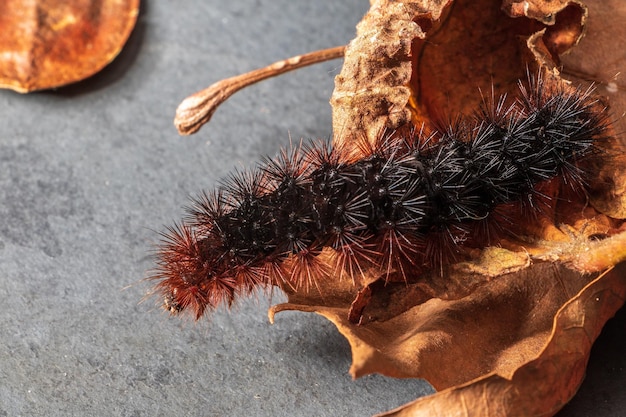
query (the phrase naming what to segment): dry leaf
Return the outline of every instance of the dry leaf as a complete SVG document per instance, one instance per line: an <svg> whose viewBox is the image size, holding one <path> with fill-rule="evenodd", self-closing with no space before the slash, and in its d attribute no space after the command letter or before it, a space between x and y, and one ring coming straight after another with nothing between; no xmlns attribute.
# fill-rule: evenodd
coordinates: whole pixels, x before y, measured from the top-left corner
<svg viewBox="0 0 626 417"><path fill-rule="evenodd" d="M139 0L38 0L34 1L12 0L3 0L0 5L0 25L4 34L0 39L0 87L9 88L22 93L58 87L84 79L99 71L116 57L129 36L136 22L139 6Z"/></svg>
<svg viewBox="0 0 626 417"><path fill-rule="evenodd" d="M299 292L285 287L290 302L273 307L269 313L272 321L276 312L290 310L317 312L332 321L350 342L353 354L352 375L356 377L374 372L397 377L426 378L440 392L384 415L454 416L552 416L575 394L582 379L592 344L604 324L624 302L626 295L625 267L611 268L626 259L625 202L626 178L621 140L614 140L594 180L591 201L570 201L549 185L543 191L560 202L534 222L520 222L521 235L533 237L520 241L502 241L502 247L474 251L469 261L454 264L406 283L381 283L374 270L361 284L330 279L319 282L320 292ZM385 129L394 129L410 121L440 124L446 117L475 110L484 95L513 93L528 71L540 71L550 83L582 85L593 81L614 115L621 115L626 106L618 69L626 62L619 40L624 38L625 5L616 2L518 1L393 1L377 0L357 28L357 37L347 48L345 62L332 97L334 141L346 145L364 136L373 141ZM625 118L617 118L614 131L625 132Z"/></svg>
<svg viewBox="0 0 626 417"><path fill-rule="evenodd" d="M294 310L319 313L332 321L351 344L353 356L351 373L355 377L375 372L396 377L425 378L442 392L406 405L385 415L456 416L552 416L572 397L582 381L591 346L604 324L626 299L626 222L626 181L624 144L620 135L603 145L605 151L587 180L591 187L588 196L574 195L555 181L540 184L539 193L554 203L531 219L521 215L511 240L501 240L498 247L464 248L465 261L442 266L441 270L405 275L406 280L394 281L384 272L371 267L353 281L332 276L317 277L313 289L283 286L289 301L269 309L270 321L279 311ZM460 1L434 0L372 0L371 8L357 28L357 36L346 49L344 65L332 96L334 142L345 149L365 138L373 142L383 133L409 123L440 126L456 114L469 114L488 98L517 92L518 81L538 72L548 88L566 89L594 82L597 96L614 112L614 132L626 132L626 97L618 69L626 63L626 54L618 43L625 35L626 6L617 2L548 0ZM225 97L243 86L296 66L301 56L218 83L188 98L178 109L176 123L182 134L194 133L205 123ZM305 55L313 62L335 56L340 47ZM337 256L326 248L316 261Z"/></svg>
<svg viewBox="0 0 626 417"><path fill-rule="evenodd" d="M626 298L626 271L623 266L599 277L584 288L556 313L551 333L537 356L520 361L521 366L508 373L495 370L477 379L418 400L403 407L380 416L473 416L550 416L555 414L576 392L584 376L590 349L605 322L615 314Z"/></svg>

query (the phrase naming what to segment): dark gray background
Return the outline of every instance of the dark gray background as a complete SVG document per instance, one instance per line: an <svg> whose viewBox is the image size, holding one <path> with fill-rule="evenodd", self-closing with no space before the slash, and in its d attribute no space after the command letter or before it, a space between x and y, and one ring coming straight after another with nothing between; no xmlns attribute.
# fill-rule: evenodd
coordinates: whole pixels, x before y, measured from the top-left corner
<svg viewBox="0 0 626 417"><path fill-rule="evenodd" d="M425 382L370 376L353 382L349 377L350 351L347 343L331 324L315 314L281 313L272 327L266 319L267 299L242 301L232 314L219 310L212 319L198 324L171 318L155 307L155 300L138 303L149 287L140 281L154 264L148 254L158 238L156 231L182 217L188 196L211 187L234 167L245 167L289 142L288 137L330 137L331 126L329 98L342 61L328 62L259 84L237 94L217 111L213 121L196 136L180 138L172 124L174 109L186 96L218 80L303 52L348 43L368 5L367 0L332 1L254 0L144 1L137 26L121 56L103 72L79 84L54 91L25 95L0 90L0 299L4 300L0 315L0 416L217 416L228 415L273 416L368 416L400 405L433 390ZM563 416L619 416L625 407L624 312L595 352L587 383Z"/></svg>

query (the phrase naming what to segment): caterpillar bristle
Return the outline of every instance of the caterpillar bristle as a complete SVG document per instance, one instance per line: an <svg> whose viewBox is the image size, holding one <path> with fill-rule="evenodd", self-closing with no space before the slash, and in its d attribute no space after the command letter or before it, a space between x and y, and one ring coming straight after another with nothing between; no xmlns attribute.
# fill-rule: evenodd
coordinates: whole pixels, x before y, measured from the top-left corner
<svg viewBox="0 0 626 417"><path fill-rule="evenodd" d="M282 259L278 258L275 256L270 256L268 259L262 260L259 267L260 273L258 278L263 283L258 285L264 287L276 285L280 286L281 284L290 285L288 278L282 264Z"/></svg>
<svg viewBox="0 0 626 417"><path fill-rule="evenodd" d="M423 268L436 271L443 276L444 267L449 263L453 263L458 260L460 255L459 250L460 246L467 238L467 234L465 230L458 225L449 224L447 225L439 225L437 228L430 231L424 246Z"/></svg>
<svg viewBox="0 0 626 417"><path fill-rule="evenodd" d="M328 265L324 264L319 258L321 251L316 251L302 250L290 256L288 260L289 277L289 281L295 289L303 289L308 292L313 288L317 288L318 292L323 293L319 286L318 277L328 276L329 272Z"/></svg>
<svg viewBox="0 0 626 417"><path fill-rule="evenodd" d="M296 145L292 144L288 147L282 149L276 157L272 158L264 158L260 167L267 181L273 189L277 188L281 185L292 185L290 182L294 183L293 185L298 185L305 180L305 175L307 171L306 156L302 151L303 149L302 140Z"/></svg>
<svg viewBox="0 0 626 417"><path fill-rule="evenodd" d="M336 277L340 280L347 279L355 284L365 282L367 277L367 270L368 265L372 265L377 254L375 251L368 249L362 245L353 243L341 247L340 250L333 251L333 256L328 262L335 267L332 270L332 276Z"/></svg>
<svg viewBox="0 0 626 417"><path fill-rule="evenodd" d="M166 231L161 233L161 246L158 254L161 263L165 266L172 267L179 264L182 265L188 264L197 254L197 248L195 234L190 226L183 224L176 224L173 226L168 226Z"/></svg>
<svg viewBox="0 0 626 417"><path fill-rule="evenodd" d="M198 196L192 199L190 204L185 209L186 215L183 221L188 227L196 229L200 232L209 232L215 226L213 221L223 216L226 212L226 205L223 194L223 190L219 189L211 193L204 191Z"/></svg>
<svg viewBox="0 0 626 417"><path fill-rule="evenodd" d="M239 295L248 295L254 293L259 288L267 285L268 277L266 270L261 267L255 267L245 264L234 267L233 274L235 278L236 286L239 290Z"/></svg>
<svg viewBox="0 0 626 417"><path fill-rule="evenodd" d="M378 263L382 272L382 277L388 282L395 271L403 282L408 282L411 275L411 268L416 266L416 263L419 258L419 254L417 250L417 238L407 233L402 233L400 229L390 224L379 238L377 253L380 260Z"/></svg>
<svg viewBox="0 0 626 417"><path fill-rule="evenodd" d="M220 189L222 192L222 196L214 201L221 202L231 209L235 209L240 206L242 201L256 200L268 191L268 178L261 172L257 170L247 170L241 171L237 170L221 182Z"/></svg>
<svg viewBox="0 0 626 417"><path fill-rule="evenodd" d="M304 145L303 149L307 165L317 167L331 171L335 173L339 167L345 165L349 157L349 152L346 151L345 146L333 146L330 141L318 139L320 140L312 140Z"/></svg>
<svg viewBox="0 0 626 417"><path fill-rule="evenodd" d="M364 136L352 143L334 147L327 141L299 142L281 150L277 157L264 159L256 169L235 172L220 183L216 191L204 192L192 200L182 224L167 228L158 251L157 290L163 294L165 307L173 314L188 310L197 318L222 305L229 307L238 297L250 295L258 289L279 286L290 290L323 292L322 279L349 279L356 285L368 285L374 275L383 283L394 281L412 282L422 272L431 269L443 274L446 265L459 260L467 253L464 248L497 245L503 237L517 237L520 217L534 222L540 216L547 217L560 197L554 188L561 183L574 195L587 196L590 157L602 156L601 143L607 140L608 112L593 96L592 90L556 87L540 77L529 77L528 84L520 84L518 99L492 94L470 117L458 117L437 128L407 124L395 130L385 130L372 142Z"/></svg>
<svg viewBox="0 0 626 417"><path fill-rule="evenodd" d="M515 219L520 217L518 205L509 203L496 206L486 217L477 220L470 226L469 233L469 240L473 247L484 247L496 245L503 237L513 235L515 228Z"/></svg>

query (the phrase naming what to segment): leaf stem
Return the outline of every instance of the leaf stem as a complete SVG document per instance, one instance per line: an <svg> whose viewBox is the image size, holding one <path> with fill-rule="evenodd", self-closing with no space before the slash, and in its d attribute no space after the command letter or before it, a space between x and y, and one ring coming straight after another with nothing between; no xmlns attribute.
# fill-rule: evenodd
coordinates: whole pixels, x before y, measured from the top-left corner
<svg viewBox="0 0 626 417"><path fill-rule="evenodd" d="M265 67L219 81L204 89L186 98L177 108L174 123L180 135L189 135L197 132L203 125L209 121L218 106L239 90L260 81L297 69L314 64L343 57L345 52L346 46L339 46L331 48L320 50L282 60Z"/></svg>

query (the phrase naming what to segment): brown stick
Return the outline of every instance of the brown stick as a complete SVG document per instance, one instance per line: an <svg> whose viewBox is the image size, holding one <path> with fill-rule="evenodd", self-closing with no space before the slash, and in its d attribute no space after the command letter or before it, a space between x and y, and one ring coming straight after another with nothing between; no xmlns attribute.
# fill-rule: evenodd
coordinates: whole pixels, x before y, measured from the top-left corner
<svg viewBox="0 0 626 417"><path fill-rule="evenodd" d="M329 60L343 57L345 52L345 46L339 46L296 56L285 60L276 62L266 67L254 70L250 72L222 80L186 98L177 108L174 123L180 135L189 135L198 131L204 124L208 122L217 108L221 104L232 95L241 89L255 83L299 68Z"/></svg>

